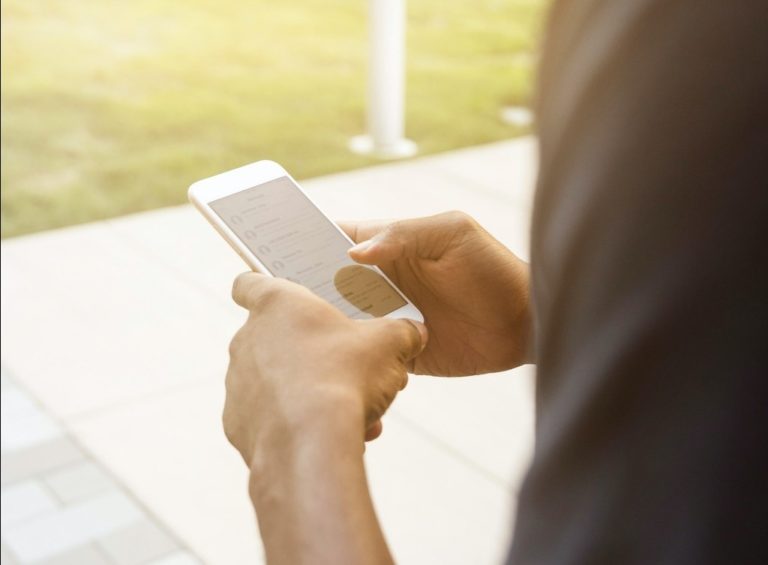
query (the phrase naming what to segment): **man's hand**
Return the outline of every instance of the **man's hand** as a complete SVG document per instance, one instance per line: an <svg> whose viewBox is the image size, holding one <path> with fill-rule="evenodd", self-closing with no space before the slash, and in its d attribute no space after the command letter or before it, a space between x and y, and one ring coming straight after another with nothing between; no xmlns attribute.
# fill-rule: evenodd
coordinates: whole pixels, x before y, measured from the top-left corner
<svg viewBox="0 0 768 565"><path fill-rule="evenodd" d="M363 461L364 440L381 433L380 418L407 381L407 366L426 344L426 330L420 323L385 318L355 322L305 288L287 281L249 273L238 276L233 289L234 300L249 311L249 318L232 340L223 419L225 432L251 469L250 493L256 511L269 563L391 563L391 557L377 522L366 483Z"/></svg>
<svg viewBox="0 0 768 565"><path fill-rule="evenodd" d="M361 441L381 432L379 420L397 394L407 383L407 365L423 348L426 338L424 326L415 322L391 319L353 321L306 289L294 283L253 273L244 273L236 279L233 289L233 300L249 311L249 318L231 342L224 424L228 437L250 465L258 444L276 439L285 440L282 434L299 433L304 429L323 424L324 417L340 415L358 428Z"/></svg>
<svg viewBox="0 0 768 565"><path fill-rule="evenodd" d="M424 218L392 222L341 222L341 226L357 244L350 252L350 257L361 263L378 265L423 313L430 338L425 350L415 359L413 368L416 373L448 376L469 375L502 370L533 361L532 324L529 303L529 266L519 259L468 216L459 212L450 212Z"/></svg>

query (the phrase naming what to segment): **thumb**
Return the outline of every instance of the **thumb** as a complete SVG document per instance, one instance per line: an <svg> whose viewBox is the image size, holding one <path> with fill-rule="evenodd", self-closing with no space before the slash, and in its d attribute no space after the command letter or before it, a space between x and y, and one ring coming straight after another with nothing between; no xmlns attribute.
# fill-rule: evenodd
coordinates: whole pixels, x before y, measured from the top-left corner
<svg viewBox="0 0 768 565"><path fill-rule="evenodd" d="M385 334L382 341L390 350L393 353L406 365L423 351L427 344L428 338L428 332L426 326L419 322L407 319L388 319L384 318L379 320L379 326Z"/></svg>
<svg viewBox="0 0 768 565"><path fill-rule="evenodd" d="M403 258L438 259L444 254L459 233L473 227L473 220L464 214L456 212L450 212L428 217L397 221L386 225L372 238L360 242L349 250L350 257L359 263L368 264L378 264Z"/></svg>

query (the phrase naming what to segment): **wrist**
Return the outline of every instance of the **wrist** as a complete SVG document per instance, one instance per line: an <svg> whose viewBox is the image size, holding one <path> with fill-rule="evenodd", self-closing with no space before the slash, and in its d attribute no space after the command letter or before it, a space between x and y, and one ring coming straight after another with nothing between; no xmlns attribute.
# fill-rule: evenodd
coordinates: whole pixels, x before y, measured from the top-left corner
<svg viewBox="0 0 768 565"><path fill-rule="evenodd" d="M530 281L530 265L516 258L511 286L510 294L517 297L516 303L516 309L513 315L516 340L519 345L518 356L518 364L536 363L535 338L535 333Z"/></svg>
<svg viewBox="0 0 768 565"><path fill-rule="evenodd" d="M257 510L261 502L268 504L282 497L284 490L292 491L291 483L301 479L302 474L315 472L336 460L360 458L361 465L364 449L365 419L362 405L350 398L326 398L322 400L317 396L307 399L309 395L301 397L305 400L294 405L289 415L273 418L262 425L257 435L250 464L249 492Z"/></svg>
<svg viewBox="0 0 768 565"><path fill-rule="evenodd" d="M266 561L270 563L392 563L386 545L377 523L367 486L363 456L364 450L362 413L353 417L339 406L329 404L319 414L314 424L291 428L290 432L275 434L273 443L256 450L250 468L249 493L255 510L266 553Z"/></svg>

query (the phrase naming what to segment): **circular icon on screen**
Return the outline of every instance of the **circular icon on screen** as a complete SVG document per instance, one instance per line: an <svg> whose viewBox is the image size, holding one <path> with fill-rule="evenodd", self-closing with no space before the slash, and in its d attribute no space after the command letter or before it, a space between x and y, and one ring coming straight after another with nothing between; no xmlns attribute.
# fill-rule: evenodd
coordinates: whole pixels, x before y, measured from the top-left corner
<svg viewBox="0 0 768 565"><path fill-rule="evenodd" d="M336 272L333 282L336 289L343 299L359 311L375 317L383 316L405 305L405 301L381 275L372 269L358 265L350 265L342 268Z"/></svg>

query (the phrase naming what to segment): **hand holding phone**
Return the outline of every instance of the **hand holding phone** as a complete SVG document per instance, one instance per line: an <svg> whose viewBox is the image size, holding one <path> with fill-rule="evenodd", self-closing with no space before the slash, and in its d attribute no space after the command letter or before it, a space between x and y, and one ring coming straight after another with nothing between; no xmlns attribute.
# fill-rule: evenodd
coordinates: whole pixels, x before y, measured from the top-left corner
<svg viewBox="0 0 768 565"><path fill-rule="evenodd" d="M290 280L306 287L353 319L380 317L405 318L423 321L421 313L377 267L360 265L347 256L353 244L343 231L321 212L291 176L279 165L271 161L260 161L194 183L188 191L189 199L252 269L265 274Z"/></svg>
<svg viewBox="0 0 768 565"><path fill-rule="evenodd" d="M371 221L343 223L342 227L354 241L367 243L351 250L352 257L360 263L380 265L386 274L416 302L426 317L430 338L425 350L414 360L413 373L447 376L469 375L499 371L534 361L532 316L529 301L529 267L479 225L473 218L461 212L448 212L428 217L393 221Z"/></svg>

